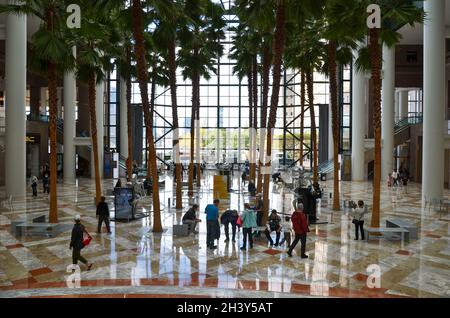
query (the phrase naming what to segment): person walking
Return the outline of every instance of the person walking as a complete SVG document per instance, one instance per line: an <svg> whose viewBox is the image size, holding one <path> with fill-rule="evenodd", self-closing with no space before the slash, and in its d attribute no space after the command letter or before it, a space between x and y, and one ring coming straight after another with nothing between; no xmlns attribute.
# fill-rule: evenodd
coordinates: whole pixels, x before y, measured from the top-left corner
<svg viewBox="0 0 450 318"><path fill-rule="evenodd" d="M84 233L88 234L85 228L81 223L81 219L80 215L76 215L74 220L75 222L71 235L71 239L69 248L72 249L72 261L73 265L78 265L78 261L80 261L87 266L88 272L92 268L93 264L88 262L82 255L81 257L81 251L84 247L83 240Z"/></svg>
<svg viewBox="0 0 450 318"><path fill-rule="evenodd" d="M361 232L361 239L363 240L365 239L364 228L365 214L369 213L368 212L367 209L364 205L364 202L360 199L357 206L353 201L353 208L350 213L351 219L352 217L352 222L355 226L355 240L359 240L359 232Z"/></svg>
<svg viewBox="0 0 450 318"><path fill-rule="evenodd" d="M30 184L32 189L33 197L37 197L37 189L38 181L37 177L33 175L30 180Z"/></svg>
<svg viewBox="0 0 450 318"><path fill-rule="evenodd" d="M250 205L247 203L244 204L244 211L242 216L243 236L243 245L240 250L246 250L247 244L247 237L249 242L251 250L253 247L252 228L257 227L256 220L256 216L254 210L250 209Z"/></svg>
<svg viewBox="0 0 450 318"><path fill-rule="evenodd" d="M309 232L306 216L304 213L302 204L299 204L295 212L293 213L291 218L293 227L295 234L295 238L287 253L289 257L292 257L292 252L294 248L295 248L299 241L301 241L301 258L304 259L309 257L305 254L306 248L306 244L307 232Z"/></svg>
<svg viewBox="0 0 450 318"><path fill-rule="evenodd" d="M229 228L231 224L232 230L232 243L236 242L235 239L237 224L238 216L238 212L235 210L233 210L227 209L220 219L222 225L223 224L224 225L226 238L225 242L229 242Z"/></svg>
<svg viewBox="0 0 450 318"><path fill-rule="evenodd" d="M217 249L217 246L214 245L214 241L217 237L218 231L220 232L220 227L218 219L219 215L219 209L218 209L220 201L218 199L214 199L213 204L208 204L205 210L207 222L207 248L213 249Z"/></svg>
<svg viewBox="0 0 450 318"><path fill-rule="evenodd" d="M193 232L194 234L198 234L198 232L196 230L197 223L201 222L201 220L197 218L196 214L198 210L199 207L198 204L193 204L193 205L185 214L182 219L182 223L184 224L188 224L189 226L189 232Z"/></svg>
<svg viewBox="0 0 450 318"><path fill-rule="evenodd" d="M105 201L105 197L103 196L102 196L100 201L97 206L96 215L98 219L98 225L97 232L101 234L101 229L103 221L104 222L106 226L108 234L111 234L110 227L109 214L109 210L108 205Z"/></svg>
<svg viewBox="0 0 450 318"><path fill-rule="evenodd" d="M285 241L286 243L286 247L289 247L291 243L291 231L292 229L291 220L289 216L287 216L282 220L282 224L283 238L280 242L280 247Z"/></svg>

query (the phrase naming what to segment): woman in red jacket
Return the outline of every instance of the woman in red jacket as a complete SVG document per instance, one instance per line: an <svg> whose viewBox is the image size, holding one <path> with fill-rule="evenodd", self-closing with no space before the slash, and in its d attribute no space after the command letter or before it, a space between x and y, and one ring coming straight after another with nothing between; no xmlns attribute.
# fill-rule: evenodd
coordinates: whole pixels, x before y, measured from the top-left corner
<svg viewBox="0 0 450 318"><path fill-rule="evenodd" d="M309 257L305 254L306 246L306 242L307 232L309 232L306 216L303 211L303 205L299 204L296 210L292 215L291 219L293 227L295 234L295 239L289 248L287 254L292 258L292 252L300 239L301 242L301 258L304 259Z"/></svg>

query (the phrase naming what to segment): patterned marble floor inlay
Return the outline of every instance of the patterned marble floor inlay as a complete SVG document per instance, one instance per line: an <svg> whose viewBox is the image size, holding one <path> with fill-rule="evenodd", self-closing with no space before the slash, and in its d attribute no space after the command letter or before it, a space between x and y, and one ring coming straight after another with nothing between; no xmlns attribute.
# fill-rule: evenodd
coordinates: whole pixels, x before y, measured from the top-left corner
<svg viewBox="0 0 450 318"><path fill-rule="evenodd" d="M13 202L12 206L0 205L0 297L108 297L112 298L145 297L380 297L450 297L450 226L448 212L437 211L433 208L421 206L421 185L412 183L406 187L392 188L382 187L381 225L385 226L387 219L400 218L418 226L418 238L405 242L384 237L367 241L355 241L353 226L344 207L341 212L331 210L328 198L332 188L332 181L324 182L325 198L319 202L318 218L329 223L310 226L306 249L309 259L300 259L300 244L295 250L292 258L287 257L285 245L271 248L264 236L256 240L253 249L242 251L242 231L238 231L235 242L226 242L223 225L217 251L206 249L206 222L203 210L213 199L213 171L208 171L195 198L200 205L198 234L185 237L173 236L172 225L180 223L189 201L187 189L183 190L184 209L180 212L167 204L169 199L174 202L173 179L167 175L165 185L160 190L163 233L152 233L153 216L126 223L111 222L112 234L96 234L95 207L93 203L95 185L92 180L81 179L75 184L58 184L58 220L68 228L55 237L29 236L16 237L10 228L11 222L48 214L49 201L47 196L41 193L34 199L29 192L26 201ZM81 264L79 277L67 267L71 264L70 235L73 219L76 214L81 214L83 223L92 235L94 241L81 252L94 266L90 272ZM367 182L341 182L341 200L363 200L370 206L373 185ZM240 183L240 175L235 172L229 202L220 206L221 211L229 207L242 212L244 203L252 200ZM271 208L283 213L291 213L292 191L272 184L270 196ZM152 211L151 197L146 197L137 208L141 211ZM102 190L112 189L115 180L104 180ZM114 213L113 197L107 197L112 217ZM0 199L4 201L4 188L0 188ZM450 190L445 190L444 196L450 197ZM370 214L365 225L370 224Z"/></svg>

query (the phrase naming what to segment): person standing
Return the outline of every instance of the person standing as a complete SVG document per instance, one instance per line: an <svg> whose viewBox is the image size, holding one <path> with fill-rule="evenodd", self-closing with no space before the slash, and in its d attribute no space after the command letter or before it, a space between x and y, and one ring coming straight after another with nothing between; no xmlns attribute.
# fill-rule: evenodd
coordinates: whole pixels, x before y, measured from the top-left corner
<svg viewBox="0 0 450 318"><path fill-rule="evenodd" d="M218 199L214 199L213 204L208 204L205 210L207 222L207 248L213 249L217 249L217 246L214 245L214 241L217 237L218 231L220 231L220 227L218 219L219 215L219 209L218 209L220 201Z"/></svg>
<svg viewBox="0 0 450 318"><path fill-rule="evenodd" d="M108 234L111 234L110 227L109 214L109 210L108 205L105 201L105 197L103 196L102 195L100 203L98 203L96 213L96 215L98 219L98 225L97 232L101 234L101 230L102 224L104 222L106 226Z"/></svg>
<svg viewBox="0 0 450 318"><path fill-rule="evenodd" d="M225 242L229 242L229 227L231 224L232 230L232 242L236 242L235 239L237 224L238 214L236 210L232 210L228 209L230 210L226 210L224 214L223 213L220 220L222 225L223 224L225 228L225 232L226 238Z"/></svg>
<svg viewBox="0 0 450 318"><path fill-rule="evenodd" d="M194 234L198 234L198 232L196 230L197 223L201 222L201 220L197 218L196 214L198 210L198 204L193 204L193 205L185 214L182 219L182 223L184 224L188 224L189 226L189 232L191 232L191 230Z"/></svg>
<svg viewBox="0 0 450 318"><path fill-rule="evenodd" d="M350 214L352 218L352 223L355 224L355 240L359 240L359 232L361 232L361 237L363 241L365 239L364 228L363 229L365 218L365 214L367 214L368 213L363 201L359 199L358 204L359 205L354 204L352 210Z"/></svg>
<svg viewBox="0 0 450 318"><path fill-rule="evenodd" d="M306 244L307 232L309 232L306 216L304 213L302 204L299 204L295 212L293 213L291 218L295 234L295 238L287 253L289 257L292 257L292 252L294 248L295 248L299 241L301 241L301 258L304 259L309 257L305 253L306 248Z"/></svg>
<svg viewBox="0 0 450 318"><path fill-rule="evenodd" d="M254 210L250 209L250 205L247 203L244 204L244 211L242 216L243 236L243 245L240 250L246 250L247 242L247 236L250 245L250 249L254 248L253 247L252 228L257 227L256 220L256 216Z"/></svg>
<svg viewBox="0 0 450 318"><path fill-rule="evenodd" d="M32 189L33 197L37 197L37 190L38 180L36 176L32 176L30 180L31 187Z"/></svg>
<svg viewBox="0 0 450 318"><path fill-rule="evenodd" d="M43 175L43 193L45 193L49 194L50 192L50 186L49 188L50 180L50 174L48 170L44 170Z"/></svg>
<svg viewBox="0 0 450 318"><path fill-rule="evenodd" d="M71 235L71 240L69 248L72 249L72 262L75 266L80 261L87 266L87 270L89 271L93 265L92 263L88 264L88 261L81 255L81 251L84 247L83 240L83 234L88 232L85 229L84 225L81 224L81 219L79 215L77 215L74 220L75 222Z"/></svg>

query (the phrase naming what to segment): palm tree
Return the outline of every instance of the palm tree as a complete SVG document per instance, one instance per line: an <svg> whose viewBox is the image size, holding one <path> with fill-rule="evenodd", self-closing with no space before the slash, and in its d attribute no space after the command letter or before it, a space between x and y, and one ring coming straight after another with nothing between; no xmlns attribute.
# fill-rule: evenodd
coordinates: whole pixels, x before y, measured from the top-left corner
<svg viewBox="0 0 450 318"><path fill-rule="evenodd" d="M229 28L236 33L233 38L233 46L230 52L230 58L236 60L236 64L233 68L233 74L237 75L240 81L245 77L247 77L248 98L249 106L249 121L250 147L249 151L250 155L250 172L249 179L253 181L255 180L256 173L255 152L256 149L255 136L254 132L257 127L257 110L255 107L257 99L257 88L253 86L257 85L257 63L255 63L256 58L260 41L258 34L247 24L243 20L238 27Z"/></svg>
<svg viewBox="0 0 450 318"><path fill-rule="evenodd" d="M285 8L286 0L277 0L276 17L276 24L274 36L273 59L273 81L271 101L270 109L267 128L267 144L266 149L267 158L271 158L272 152L272 131L275 127L281 79L281 69L285 45L285 33L286 29L285 12ZM269 207L269 198L270 170L271 162L270 159L265 165L263 191L263 215L262 224L266 224Z"/></svg>
<svg viewBox="0 0 450 318"><path fill-rule="evenodd" d="M35 0L33 1L23 1L19 4L0 5L0 13L16 14L21 15L34 16L41 20L39 28L32 38L31 45L33 56L32 54L31 66L39 72L46 73L48 83L49 95L49 116L50 154L50 198L49 223L58 223L57 202L57 128L56 122L57 116L57 79L65 72L74 69L74 59L71 48L71 44L66 36L67 28L66 21L67 15L66 10L67 6L70 1L42 0Z"/></svg>
<svg viewBox="0 0 450 318"><path fill-rule="evenodd" d="M98 149L96 100L96 85L100 83L106 78L106 74L113 69L113 65L111 62L112 57L117 56L117 48L114 44L121 39L117 31L118 25L116 24L118 11L116 7L112 3L105 0L94 1L90 0L79 1L84 9L82 17L82 23L83 27L74 31L74 39L78 46L77 72L78 78L88 84L89 98L89 106L94 170L95 175L96 203L99 203L102 193L100 170L99 151L103 151L103 149Z"/></svg>
<svg viewBox="0 0 450 318"><path fill-rule="evenodd" d="M381 12L381 29L373 28L368 31L369 42L367 46L359 49L359 57L356 63L359 69L364 71L370 68L373 82L373 121L375 145L374 150L374 180L372 210L371 227L379 227L380 223L380 197L381 175L381 86L382 52L381 48L383 43L390 48L395 47L395 44L399 42L401 36L398 32L399 28L406 24L414 25L416 23L423 23L424 19L424 14L423 9L417 7L414 0L401 0L395 1L381 0L369 1L353 4L355 11L355 15L365 18L360 20L360 26L359 30L363 30L363 36L365 32L366 15L365 10L369 4L376 4L380 6Z"/></svg>
<svg viewBox="0 0 450 318"><path fill-rule="evenodd" d="M189 17L188 23L184 24L180 34L180 50L177 62L182 71L185 81L188 77L192 82L192 108L191 123L190 156L188 188L188 194L192 197L193 191L194 167L195 129L195 121L199 120L200 98L200 78L210 79L210 73L218 74L215 66L219 57L223 54L223 46L219 43L224 37L224 28L226 24L223 19L223 10L220 5L213 3L209 0L191 0L185 2L184 11ZM197 165L197 184L200 185L200 163L198 160Z"/></svg>
<svg viewBox="0 0 450 318"><path fill-rule="evenodd" d="M146 59L145 47L144 28L142 14L141 0L132 0L133 30L133 34L135 42L135 51L137 71L137 77L139 84L144 114L144 118L146 129L146 133L149 152L148 164L150 164L151 174L153 180L152 185L153 209L153 232L162 232L159 191L158 176L156 162L156 153L153 135L152 123L150 111L150 104L148 96L148 67Z"/></svg>
<svg viewBox="0 0 450 318"><path fill-rule="evenodd" d="M173 121L172 125L173 131L173 142L175 169L176 193L176 209L182 209L182 168L179 156L179 125L178 120L177 97L176 70L177 65L176 60L177 33L181 28L181 26L186 24L186 17L183 13L182 8L182 3L178 0L173 0L171 1L164 1L164 4L154 1L154 5L158 3L158 8L155 9L158 19L155 30L154 35L158 42L166 47L167 53L167 60L169 79L169 84L171 96L172 113Z"/></svg>

